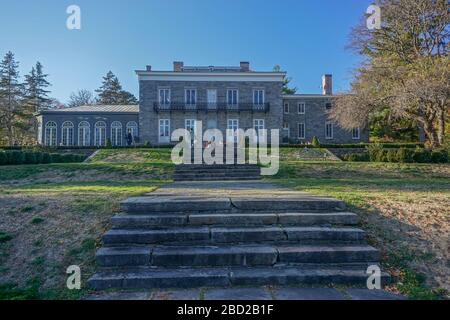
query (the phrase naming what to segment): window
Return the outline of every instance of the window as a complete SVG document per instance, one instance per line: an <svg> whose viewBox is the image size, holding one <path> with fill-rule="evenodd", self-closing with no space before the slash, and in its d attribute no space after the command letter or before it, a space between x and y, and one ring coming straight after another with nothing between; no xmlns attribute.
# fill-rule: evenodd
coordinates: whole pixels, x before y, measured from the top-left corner
<svg viewBox="0 0 450 320"><path fill-rule="evenodd" d="M333 139L333 123L329 122L328 121L325 125L325 138L328 139Z"/></svg>
<svg viewBox="0 0 450 320"><path fill-rule="evenodd" d="M217 90L215 89L208 89L207 92L207 100L208 108L216 108L217 104Z"/></svg>
<svg viewBox="0 0 450 320"><path fill-rule="evenodd" d="M298 138L301 139L305 139L305 123L299 123L298 126Z"/></svg>
<svg viewBox="0 0 450 320"><path fill-rule="evenodd" d="M228 89L227 92L227 102L228 106L236 107L238 104L238 90L236 89Z"/></svg>
<svg viewBox="0 0 450 320"><path fill-rule="evenodd" d="M266 129L265 128L265 123L264 119L254 119L254 129L258 132L260 130Z"/></svg>
<svg viewBox="0 0 450 320"><path fill-rule="evenodd" d="M162 143L169 143L170 141L170 120L168 119L160 119L159 122L159 142Z"/></svg>
<svg viewBox="0 0 450 320"><path fill-rule="evenodd" d="M285 103L284 106L284 112L285 114L289 114L289 103Z"/></svg>
<svg viewBox="0 0 450 320"><path fill-rule="evenodd" d="M67 121L62 124L62 131L61 142L63 146L71 146L73 145L73 141L74 135L73 137L74 126L72 122L68 121Z"/></svg>
<svg viewBox="0 0 450 320"><path fill-rule="evenodd" d="M287 143L289 142L290 134L290 129L289 124L288 122L284 122L283 124L282 137L282 141L283 143Z"/></svg>
<svg viewBox="0 0 450 320"><path fill-rule="evenodd" d="M353 128L352 131L352 139L358 140L359 138L360 140L360 128Z"/></svg>
<svg viewBox="0 0 450 320"><path fill-rule="evenodd" d="M114 146L121 146L122 144L122 126L121 122L117 121L114 121L111 125L111 144Z"/></svg>
<svg viewBox="0 0 450 320"><path fill-rule="evenodd" d="M45 126L45 145L48 146L56 146L57 142L57 125L55 122L51 121L49 122L47 122Z"/></svg>
<svg viewBox="0 0 450 320"><path fill-rule="evenodd" d="M192 134L190 135L194 135L195 133L195 126L196 120L194 119L185 119L185 129L189 131Z"/></svg>
<svg viewBox="0 0 450 320"><path fill-rule="evenodd" d="M103 121L99 121L95 123L94 142L95 146L102 146L106 145L106 123Z"/></svg>
<svg viewBox="0 0 450 320"><path fill-rule="evenodd" d="M127 123L126 128L127 136L126 138L128 143L130 144L135 142L136 138L138 138L138 125L135 121L131 121ZM131 140L130 142L129 135L131 135Z"/></svg>
<svg viewBox="0 0 450 320"><path fill-rule="evenodd" d="M185 100L186 106L191 107L195 106L196 104L196 89L185 89Z"/></svg>
<svg viewBox="0 0 450 320"><path fill-rule="evenodd" d="M227 140L232 140L235 144L238 140L238 133L239 123L238 119L228 119L227 124L227 128L228 130L232 130L228 136L228 131L227 134Z"/></svg>
<svg viewBox="0 0 450 320"><path fill-rule="evenodd" d="M261 106L264 104L265 96L265 91L261 89L255 89L253 92L253 104L256 106Z"/></svg>
<svg viewBox="0 0 450 320"><path fill-rule="evenodd" d="M326 103L325 106L327 110L331 109L332 108L332 104L330 103Z"/></svg>
<svg viewBox="0 0 450 320"><path fill-rule="evenodd" d="M170 104L170 89L166 88L161 88L163 89L159 89L159 104L162 106L169 106Z"/></svg>
<svg viewBox="0 0 450 320"><path fill-rule="evenodd" d="M304 102L300 102L299 104L298 102L298 114L305 114L305 104Z"/></svg>
<svg viewBox="0 0 450 320"><path fill-rule="evenodd" d="M79 123L78 128L78 145L81 146L89 146L90 144L90 126L89 122L85 121L83 121Z"/></svg>

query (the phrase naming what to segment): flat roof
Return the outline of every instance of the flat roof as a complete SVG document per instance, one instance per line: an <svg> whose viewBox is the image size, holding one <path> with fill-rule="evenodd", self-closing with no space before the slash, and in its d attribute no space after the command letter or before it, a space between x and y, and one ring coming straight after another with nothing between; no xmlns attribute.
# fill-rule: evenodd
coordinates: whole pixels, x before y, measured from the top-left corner
<svg viewBox="0 0 450 320"><path fill-rule="evenodd" d="M41 111L40 114L57 113L139 113L139 105L85 105L83 106L75 107L71 108L53 109L45 110Z"/></svg>

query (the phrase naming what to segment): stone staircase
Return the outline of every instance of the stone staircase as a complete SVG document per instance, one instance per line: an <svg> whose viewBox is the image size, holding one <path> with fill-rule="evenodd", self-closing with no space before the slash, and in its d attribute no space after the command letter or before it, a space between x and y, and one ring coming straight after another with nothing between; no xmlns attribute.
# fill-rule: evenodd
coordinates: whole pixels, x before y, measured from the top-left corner
<svg viewBox="0 0 450 320"><path fill-rule="evenodd" d="M367 244L364 231L355 227L358 222L358 215L346 211L344 203L335 199L312 196L308 194L280 189L262 182L244 182L225 182L180 182L144 197L130 198L121 203L122 213L112 217L112 229L103 235L103 247L96 252L98 271L89 280L89 285L96 290L111 289L143 289L245 286L254 285L323 285L337 284L365 286L367 278L366 270L368 265L379 264L379 251ZM384 283L390 278L383 274Z"/></svg>
<svg viewBox="0 0 450 320"><path fill-rule="evenodd" d="M251 164L231 164L233 165L223 164L205 165L185 164L175 166L174 176L173 177L174 181L215 181L238 180L261 180L261 170L259 166Z"/></svg>

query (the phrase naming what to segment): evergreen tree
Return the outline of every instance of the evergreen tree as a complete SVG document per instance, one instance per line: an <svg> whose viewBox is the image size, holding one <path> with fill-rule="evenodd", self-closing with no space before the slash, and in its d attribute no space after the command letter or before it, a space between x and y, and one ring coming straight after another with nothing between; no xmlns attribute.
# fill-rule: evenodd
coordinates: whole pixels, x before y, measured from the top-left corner
<svg viewBox="0 0 450 320"><path fill-rule="evenodd" d="M297 92L297 88L296 87L292 88L289 87L289 83L291 82L292 78L288 77L284 77L286 78L283 80L282 90L282 94L287 94L285 95L294 94ZM273 69L274 72L279 72L281 71L281 67L279 65L275 65Z"/></svg>
<svg viewBox="0 0 450 320"><path fill-rule="evenodd" d="M136 104L137 100L133 94L122 89L122 87L117 77L110 71L103 78L102 86L95 91L98 93L97 103L100 104L117 105Z"/></svg>
<svg viewBox="0 0 450 320"><path fill-rule="evenodd" d="M25 85L27 97L27 102L34 112L38 112L45 109L48 109L50 104L51 100L48 96L49 91L45 89L51 85L46 79L48 75L43 73L43 68L41 63L37 62L35 67L33 67L29 75L25 75Z"/></svg>
<svg viewBox="0 0 450 320"><path fill-rule="evenodd" d="M20 133L21 121L23 114L22 105L23 107L23 98L24 94L23 90L23 86L19 81L18 62L15 61L14 54L11 52L7 52L0 64L0 114L1 128L6 131L7 140L9 145L13 145L15 144Z"/></svg>

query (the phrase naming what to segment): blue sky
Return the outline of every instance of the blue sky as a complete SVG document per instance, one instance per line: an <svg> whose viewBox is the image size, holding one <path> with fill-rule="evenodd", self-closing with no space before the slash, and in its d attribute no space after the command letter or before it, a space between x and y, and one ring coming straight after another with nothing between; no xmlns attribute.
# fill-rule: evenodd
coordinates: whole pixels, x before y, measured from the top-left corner
<svg viewBox="0 0 450 320"><path fill-rule="evenodd" d="M360 59L345 48L351 27L358 23L371 1L367 0L292 0L286 1L258 0L97 0L44 0L34 1L16 0L3 3L0 13L0 56L12 50L20 64L21 74L27 73L38 59L43 64L52 86L52 96L65 103L72 92L81 89L94 90L100 86L102 76L110 69L117 75L125 89L137 94L138 86L134 70L144 68L148 63L156 70L171 70L173 60L184 61L186 65L238 65L240 61L250 61L252 69L259 71L271 70L277 63L293 78L292 84L298 88L300 93L318 93L320 89L320 76L325 73L333 73L335 91L347 90L353 69ZM67 30L66 25L66 8L73 3L81 7L82 30Z"/></svg>

